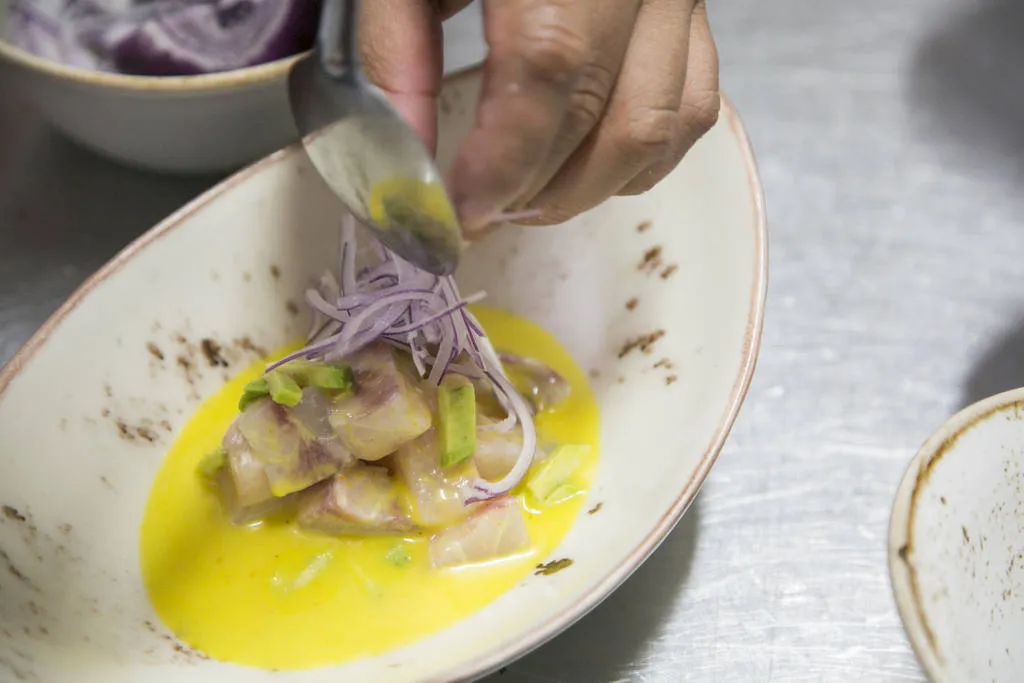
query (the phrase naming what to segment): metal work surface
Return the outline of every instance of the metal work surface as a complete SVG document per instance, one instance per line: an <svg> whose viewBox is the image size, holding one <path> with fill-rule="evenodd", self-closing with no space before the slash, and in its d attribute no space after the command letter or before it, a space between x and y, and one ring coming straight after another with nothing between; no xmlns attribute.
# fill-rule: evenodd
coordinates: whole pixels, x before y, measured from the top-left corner
<svg viewBox="0 0 1024 683"><path fill-rule="evenodd" d="M1010 0L865 0L853 3L830 0L730 0L709 3L721 55L724 85L749 127L765 185L771 233L770 290L766 332L757 374L736 428L701 495L673 535L622 589L567 633L487 683L607 683L612 681L813 682L923 681L893 605L886 566L887 521L894 491L911 454L959 406L1024 382L1024 192L1024 42L1024 8ZM0 71L0 357L5 361L77 284L127 242L215 181L160 178L119 168L79 150L50 131L18 98Z"/></svg>

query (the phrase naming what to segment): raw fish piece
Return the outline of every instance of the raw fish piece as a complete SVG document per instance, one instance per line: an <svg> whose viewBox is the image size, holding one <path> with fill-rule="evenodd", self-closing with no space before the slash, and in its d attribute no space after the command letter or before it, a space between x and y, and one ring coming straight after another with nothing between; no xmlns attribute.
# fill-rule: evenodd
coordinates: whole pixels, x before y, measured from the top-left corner
<svg viewBox="0 0 1024 683"><path fill-rule="evenodd" d="M435 431L431 430L414 441L400 448L394 457L394 464L400 477L410 491L418 520L424 526L440 526L460 520L470 514L474 508L465 504L466 499L474 494L473 483L478 474L472 460L446 470L440 464Z"/></svg>
<svg viewBox="0 0 1024 683"><path fill-rule="evenodd" d="M450 527L434 535L429 541L429 553L434 567L449 567L492 560L524 552L529 549L530 540L522 513L515 499L505 496L477 508L473 515L456 526Z"/></svg>
<svg viewBox="0 0 1024 683"><path fill-rule="evenodd" d="M357 458L367 461L379 460L426 432L432 425L431 411L420 391L399 368L391 348L383 343L376 343L347 358L354 373L354 392L341 396L335 400L329 416L330 424L348 450Z"/></svg>
<svg viewBox="0 0 1024 683"><path fill-rule="evenodd" d="M302 494L299 516L300 526L331 534L346 535L375 535L400 533L415 530L416 526L403 507L397 484L388 471L382 467L357 464L349 468Z"/></svg>

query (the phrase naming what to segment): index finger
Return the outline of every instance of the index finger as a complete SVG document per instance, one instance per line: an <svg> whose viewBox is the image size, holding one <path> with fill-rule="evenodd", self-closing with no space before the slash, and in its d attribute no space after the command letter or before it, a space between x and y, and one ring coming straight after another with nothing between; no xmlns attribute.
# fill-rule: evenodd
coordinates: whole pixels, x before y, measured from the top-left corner
<svg viewBox="0 0 1024 683"><path fill-rule="evenodd" d="M428 148L434 149L436 142L436 99L440 92L443 68L442 61L442 37L441 20L468 4L469 0L446 0L439 5L421 0L375 0L362 4L359 20L360 50L364 68L369 78L385 92L391 102L419 134Z"/></svg>
<svg viewBox="0 0 1024 683"><path fill-rule="evenodd" d="M483 7L486 39L490 48L484 67L483 87L477 109L477 124L463 142L452 166L449 186L464 227L469 231L483 227L490 215L502 210L528 188L536 174L540 171L566 115L575 83L585 63L592 34L593 7L590 1L570 0L485 0Z"/></svg>

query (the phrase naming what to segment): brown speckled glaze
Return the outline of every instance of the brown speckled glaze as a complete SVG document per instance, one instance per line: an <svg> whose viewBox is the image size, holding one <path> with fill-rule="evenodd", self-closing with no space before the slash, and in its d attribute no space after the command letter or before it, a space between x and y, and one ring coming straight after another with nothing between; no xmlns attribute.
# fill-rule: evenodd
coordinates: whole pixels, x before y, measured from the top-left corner
<svg viewBox="0 0 1024 683"><path fill-rule="evenodd" d="M890 568L897 605L914 649L930 678L937 683L983 680L1004 683L1020 680L1019 643L1024 641L1024 514L1024 390L1015 390L986 399L961 411L928 439L909 466L896 496L890 526Z"/></svg>

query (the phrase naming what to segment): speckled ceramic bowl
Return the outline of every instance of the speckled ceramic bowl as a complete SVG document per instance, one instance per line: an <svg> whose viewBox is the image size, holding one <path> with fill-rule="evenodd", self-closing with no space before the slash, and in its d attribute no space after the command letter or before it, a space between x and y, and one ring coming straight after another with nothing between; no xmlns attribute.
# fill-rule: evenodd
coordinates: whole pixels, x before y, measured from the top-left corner
<svg viewBox="0 0 1024 683"><path fill-rule="evenodd" d="M0 0L0 59L16 78L16 83L45 119L79 144L123 164L161 172L196 174L233 171L299 139L288 101L286 78L295 57L225 73L179 77L147 77L95 72L66 66L35 56L4 41L4 22L8 0ZM484 55L481 39L473 34L474 24L479 25L479 7L472 6L446 23L446 45L460 50L447 49L449 71L457 71L477 62Z"/></svg>
<svg viewBox="0 0 1024 683"><path fill-rule="evenodd" d="M138 531L150 484L171 441L203 399L260 352L304 334L308 322L296 305L309 278L333 262L339 205L298 148L286 148L223 183L147 233L89 279L0 374L0 680L91 683L279 681L283 683L462 681L480 676L536 647L576 621L617 587L660 543L689 506L720 450L750 382L760 339L766 283L766 231L760 189L747 140L734 110L725 102L720 122L662 184L642 197L616 198L559 228L507 229L469 250L459 277L467 292L484 287L493 303L535 320L557 336L590 374L602 415L602 455L586 509L551 559L573 559L571 566L551 576L530 576L486 608L455 626L382 656L331 669L272 674L207 660L181 646L159 623L145 596L138 569ZM449 82L442 109L442 161L471 122L480 78L470 73Z"/></svg>
<svg viewBox="0 0 1024 683"><path fill-rule="evenodd" d="M890 569L897 604L909 638L926 672L935 683L1018 683L1024 679L1024 503L1024 388L985 399L961 411L933 434L916 455L899 487L892 515L889 538Z"/></svg>

